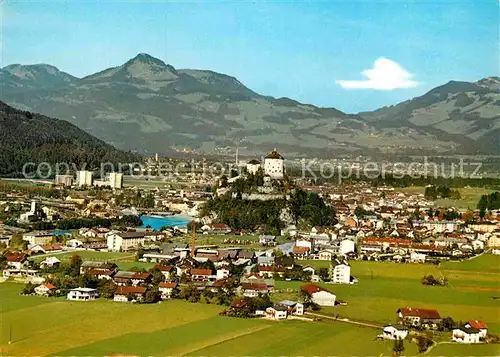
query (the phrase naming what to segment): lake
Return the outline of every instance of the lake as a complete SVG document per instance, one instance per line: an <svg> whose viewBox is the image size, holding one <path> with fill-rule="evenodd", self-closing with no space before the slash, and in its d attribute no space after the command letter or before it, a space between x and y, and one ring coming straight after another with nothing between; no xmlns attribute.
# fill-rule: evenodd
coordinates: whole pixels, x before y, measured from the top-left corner
<svg viewBox="0 0 500 357"><path fill-rule="evenodd" d="M144 223L140 228L144 228L148 226L156 230L160 230L162 227L167 226L171 227L176 226L186 226L192 219L191 217L182 215L177 215L161 217L143 215L140 217Z"/></svg>

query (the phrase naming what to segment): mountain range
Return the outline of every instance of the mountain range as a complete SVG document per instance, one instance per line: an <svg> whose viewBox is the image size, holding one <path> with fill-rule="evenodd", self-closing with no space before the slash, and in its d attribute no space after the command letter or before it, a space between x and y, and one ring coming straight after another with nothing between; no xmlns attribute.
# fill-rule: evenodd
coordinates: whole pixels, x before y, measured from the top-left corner
<svg viewBox="0 0 500 357"><path fill-rule="evenodd" d="M473 83L452 81L435 88L421 96L389 107L384 107L374 111L348 114L334 108L325 108L303 103L287 98L277 98L261 95L248 88L234 77L206 70L179 69L147 54L140 54L125 63L79 79L50 65L10 65L0 70L2 100L20 109L37 112L69 121L98 138L119 148L147 154L158 153L167 154L173 151L194 149L198 152L215 153L239 146L242 153L262 153L276 147L290 156L331 156L337 153L392 154L497 154L500 150L500 77L489 77Z"/></svg>

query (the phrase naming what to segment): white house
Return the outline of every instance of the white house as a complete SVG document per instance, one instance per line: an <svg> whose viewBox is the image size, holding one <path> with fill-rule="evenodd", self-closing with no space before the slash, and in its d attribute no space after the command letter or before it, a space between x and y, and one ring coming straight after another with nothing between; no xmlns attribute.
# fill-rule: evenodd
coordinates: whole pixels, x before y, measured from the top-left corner
<svg viewBox="0 0 500 357"><path fill-rule="evenodd" d="M66 244L68 247L77 248L83 246L83 242L77 239L72 239L68 241L67 240Z"/></svg>
<svg viewBox="0 0 500 357"><path fill-rule="evenodd" d="M304 306L303 304L296 301L286 300L279 302L279 306L283 306L287 307L288 311L288 315L295 315L300 316L304 314Z"/></svg>
<svg viewBox="0 0 500 357"><path fill-rule="evenodd" d="M424 263L426 258L426 254L422 253L418 253L414 251L413 250L410 254L410 261L416 263Z"/></svg>
<svg viewBox="0 0 500 357"><path fill-rule="evenodd" d="M377 337L386 339L397 340L402 340L407 337L407 336L409 332L408 328L403 325L398 324L396 325L388 325L384 327L383 332L383 333L378 335Z"/></svg>
<svg viewBox="0 0 500 357"><path fill-rule="evenodd" d="M479 329L474 328L470 327L468 328L464 326L460 327L452 330L452 342L467 343L469 344L474 343L479 343L480 341L480 333Z"/></svg>
<svg viewBox="0 0 500 357"><path fill-rule="evenodd" d="M277 320L282 320L287 318L288 310L288 308L284 306L276 306L274 307L268 307L265 311L265 317L270 319Z"/></svg>
<svg viewBox="0 0 500 357"><path fill-rule="evenodd" d="M87 301L94 300L98 297L98 293L96 289L82 287L78 287L70 290L67 295L67 299L69 300L78 301Z"/></svg>
<svg viewBox="0 0 500 357"><path fill-rule="evenodd" d="M284 158L275 150L271 152L265 157L264 162L264 174L268 176L272 179L283 179L284 173Z"/></svg>
<svg viewBox="0 0 500 357"><path fill-rule="evenodd" d="M310 249L308 250L312 250L312 241L308 239L301 238L297 238L295 241L295 246L300 247L306 247Z"/></svg>
<svg viewBox="0 0 500 357"><path fill-rule="evenodd" d="M40 267L44 268L45 267L52 267L57 266L62 262L57 258L52 256L47 258L40 263Z"/></svg>
<svg viewBox="0 0 500 357"><path fill-rule="evenodd" d="M341 255L345 255L351 252L354 252L355 250L355 245L354 241L347 239L345 239L340 242L340 247L339 252Z"/></svg>
<svg viewBox="0 0 500 357"><path fill-rule="evenodd" d="M229 269L225 268L226 267L222 267L216 270L216 280L220 280L225 279L229 277L230 273Z"/></svg>
<svg viewBox="0 0 500 357"><path fill-rule="evenodd" d="M301 290L306 292L310 295L313 302L321 306L335 306L336 295L321 287L315 284L312 283L301 286Z"/></svg>
<svg viewBox="0 0 500 357"><path fill-rule="evenodd" d="M333 254L331 250L320 250L318 254L318 260L326 260L328 261L332 259Z"/></svg>

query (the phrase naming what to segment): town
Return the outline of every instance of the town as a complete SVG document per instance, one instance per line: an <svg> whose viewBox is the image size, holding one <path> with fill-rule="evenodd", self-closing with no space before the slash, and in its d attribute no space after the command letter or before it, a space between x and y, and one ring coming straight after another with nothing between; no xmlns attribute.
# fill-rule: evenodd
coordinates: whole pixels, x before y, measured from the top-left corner
<svg viewBox="0 0 500 357"><path fill-rule="evenodd" d="M402 340L414 344L421 354L443 342L461 344L496 344L500 337L488 329L488 324L498 324L493 315L463 311L457 316L429 307L429 301L420 306L417 299L385 307L382 319L352 313L352 308L364 303L352 291L370 293L374 281L382 277L396 279L398 272L418 275L420 289L436 289L436 295L467 278L451 272L453 265L467 264L486 259L494 265L500 252L500 210L436 206L435 198L452 194L450 188L429 186L424 192L399 190L387 185L375 187L366 182L318 186L287 176L284 156L274 149L261 161L251 158L239 173L197 177L189 172L168 183L144 181L145 187L136 179L130 185L124 184L124 175L111 173L105 181L94 182L90 171L78 172L76 181L69 175L56 177L52 184L19 184L9 181L2 181L0 241L3 253L0 257L3 285L21 283L19 300L31 296L86 302L108 299L114 303L165 304L178 300L225 307L220 314L229 318L255 318L273 321L294 320L310 323L319 321L372 327L373 339L394 341L393 352L399 354L405 349ZM493 193L490 200L498 199L498 193ZM496 274L491 282L499 283Z"/></svg>

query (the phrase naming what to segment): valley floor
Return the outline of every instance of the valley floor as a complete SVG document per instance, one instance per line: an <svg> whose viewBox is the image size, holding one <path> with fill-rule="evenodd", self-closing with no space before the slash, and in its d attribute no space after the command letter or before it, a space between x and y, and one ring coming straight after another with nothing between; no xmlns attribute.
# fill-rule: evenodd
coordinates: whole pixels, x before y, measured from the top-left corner
<svg viewBox="0 0 500 357"><path fill-rule="evenodd" d="M393 345L392 341L378 341L374 338L382 330L324 319L319 322L288 321L274 322L255 319L242 319L218 316L224 307L173 300L151 305L141 305L117 303L100 299L92 302L71 302L61 298L48 298L18 295L23 285L7 282L0 284L0 355L59 356L100 356L114 354L145 355L241 356L246 355L262 355L273 356L284 355L391 356ZM436 308L443 316L451 316L456 320L480 319L486 322L491 333L500 333L499 300L492 297L500 296L500 284L498 271L500 257L485 255L471 261L446 264L442 266L368 262L352 262L352 272L359 280L359 284L350 286L324 284L327 288L336 293L338 298L348 302L347 306L321 309L320 313L383 325L396 322L396 309L407 306ZM500 354L500 345L464 345L441 343L428 352L429 356L494 356ZM280 290L272 299L295 298L301 282L276 281L276 288ZM419 282L424 274L445 275L451 284L447 287L424 287ZM404 355L418 355L417 346L406 339ZM445 334L441 342L448 342ZM324 263L315 261L318 266Z"/></svg>

